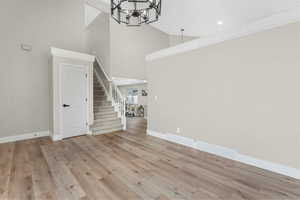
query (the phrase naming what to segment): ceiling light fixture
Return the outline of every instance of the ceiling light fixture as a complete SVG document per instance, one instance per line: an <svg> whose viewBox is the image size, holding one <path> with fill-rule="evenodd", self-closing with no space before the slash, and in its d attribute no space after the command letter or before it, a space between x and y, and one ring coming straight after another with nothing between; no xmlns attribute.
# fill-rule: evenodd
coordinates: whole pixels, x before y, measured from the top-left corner
<svg viewBox="0 0 300 200"><path fill-rule="evenodd" d="M139 26L143 24L149 24L158 21L159 17L161 14L161 0L111 0L111 17L119 23L123 23L129 26Z"/></svg>
<svg viewBox="0 0 300 200"><path fill-rule="evenodd" d="M223 21L218 21L217 24L219 25L223 25Z"/></svg>

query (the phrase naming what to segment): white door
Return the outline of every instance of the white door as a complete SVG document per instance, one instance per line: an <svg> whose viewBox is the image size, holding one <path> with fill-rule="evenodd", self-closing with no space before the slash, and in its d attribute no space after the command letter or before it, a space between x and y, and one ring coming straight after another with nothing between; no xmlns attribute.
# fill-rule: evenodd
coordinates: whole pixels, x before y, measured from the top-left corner
<svg viewBox="0 0 300 200"><path fill-rule="evenodd" d="M69 65L66 64L61 66L61 94L62 110L61 114L62 124L62 132L63 138L65 138L77 136L87 134L88 130L87 118L88 114L87 91L88 89L87 70L85 66Z"/></svg>

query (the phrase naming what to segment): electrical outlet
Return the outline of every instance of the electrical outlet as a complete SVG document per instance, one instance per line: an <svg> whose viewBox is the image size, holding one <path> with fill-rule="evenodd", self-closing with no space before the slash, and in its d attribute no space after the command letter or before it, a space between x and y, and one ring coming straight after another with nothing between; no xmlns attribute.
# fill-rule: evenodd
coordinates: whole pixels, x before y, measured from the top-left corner
<svg viewBox="0 0 300 200"><path fill-rule="evenodd" d="M158 100L158 96L157 96L154 97L156 102Z"/></svg>
<svg viewBox="0 0 300 200"><path fill-rule="evenodd" d="M180 128L177 128L176 133L180 133Z"/></svg>

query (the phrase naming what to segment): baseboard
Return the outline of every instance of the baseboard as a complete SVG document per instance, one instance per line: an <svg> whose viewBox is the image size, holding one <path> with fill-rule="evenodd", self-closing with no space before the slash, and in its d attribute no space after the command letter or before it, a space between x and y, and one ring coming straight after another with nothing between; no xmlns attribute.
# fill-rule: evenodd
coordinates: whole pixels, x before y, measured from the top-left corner
<svg viewBox="0 0 300 200"><path fill-rule="evenodd" d="M295 178L300 180L300 169L298 169L279 164L275 163L254 158L240 153L236 150L216 145L209 144L201 141L197 141L193 139L168 133L165 134L150 130L147 130L147 134L165 140L186 146L206 152L233 160L263 169L278 173L284 175Z"/></svg>
<svg viewBox="0 0 300 200"><path fill-rule="evenodd" d="M87 135L93 135L93 132L90 130L89 129Z"/></svg>
<svg viewBox="0 0 300 200"><path fill-rule="evenodd" d="M53 134L52 137L52 141L55 141L53 142L58 141L62 140L62 136L57 134Z"/></svg>
<svg viewBox="0 0 300 200"><path fill-rule="evenodd" d="M4 137L0 138L0 143L5 143L14 142L18 141L31 139L36 138L50 136L50 131L42 131L38 132L35 132L29 133L13 136Z"/></svg>

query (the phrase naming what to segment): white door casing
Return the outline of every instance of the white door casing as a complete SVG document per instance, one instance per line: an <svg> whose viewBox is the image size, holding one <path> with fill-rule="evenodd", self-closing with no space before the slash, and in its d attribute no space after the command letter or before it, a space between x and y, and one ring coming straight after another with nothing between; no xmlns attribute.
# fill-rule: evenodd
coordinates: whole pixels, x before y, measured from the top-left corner
<svg viewBox="0 0 300 200"><path fill-rule="evenodd" d="M88 94L88 71L86 66L81 65L65 64L60 64L60 73L61 93L60 97L61 107L60 111L61 127L62 138L72 137L87 134L89 129L88 124L88 100L87 102Z"/></svg>

